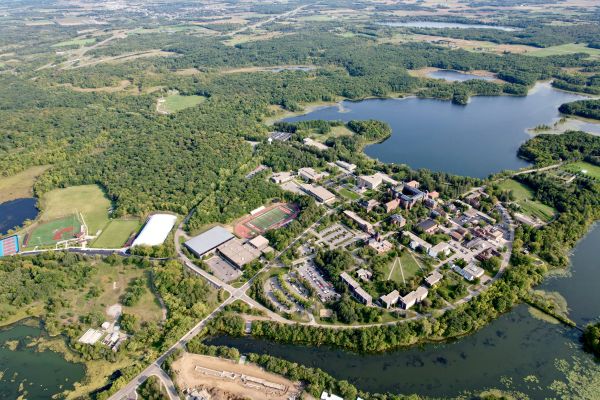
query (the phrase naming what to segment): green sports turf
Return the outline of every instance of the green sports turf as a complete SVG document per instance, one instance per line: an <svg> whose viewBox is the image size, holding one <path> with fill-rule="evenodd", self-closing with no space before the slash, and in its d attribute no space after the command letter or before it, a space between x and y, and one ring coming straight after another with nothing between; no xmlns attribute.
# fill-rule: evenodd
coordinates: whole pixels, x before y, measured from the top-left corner
<svg viewBox="0 0 600 400"><path fill-rule="evenodd" d="M282 221L286 219L290 214L285 212L278 207L277 207L249 221L251 225L256 227L261 230L266 230L273 225Z"/></svg>
<svg viewBox="0 0 600 400"><path fill-rule="evenodd" d="M71 215L71 216L43 223L36 227L31 233L26 247L44 246L53 245L60 241L74 238L74 235L80 231L81 223L75 215ZM63 233L59 237L55 237L61 230L65 230L71 228L70 230Z"/></svg>

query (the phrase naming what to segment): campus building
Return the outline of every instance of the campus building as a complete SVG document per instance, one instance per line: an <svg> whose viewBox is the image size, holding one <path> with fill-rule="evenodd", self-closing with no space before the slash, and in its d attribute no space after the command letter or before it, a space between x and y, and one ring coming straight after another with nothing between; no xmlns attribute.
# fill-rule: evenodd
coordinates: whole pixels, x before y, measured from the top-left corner
<svg viewBox="0 0 600 400"><path fill-rule="evenodd" d="M150 217L140 233L133 242L132 247L139 246L137 245L151 246L162 245L166 239L176 222L177 218L176 216L169 214L155 214Z"/></svg>
<svg viewBox="0 0 600 400"><path fill-rule="evenodd" d="M185 242L184 245L193 253L198 257L201 257L215 250L216 248L230 240L232 240L235 236L224 228L219 226L217 226Z"/></svg>

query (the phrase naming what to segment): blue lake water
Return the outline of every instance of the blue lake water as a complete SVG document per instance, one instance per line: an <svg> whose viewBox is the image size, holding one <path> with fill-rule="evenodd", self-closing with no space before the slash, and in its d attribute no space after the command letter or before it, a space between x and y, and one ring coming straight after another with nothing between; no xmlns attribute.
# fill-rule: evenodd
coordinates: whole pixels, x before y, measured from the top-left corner
<svg viewBox="0 0 600 400"><path fill-rule="evenodd" d="M21 226L26 219L35 219L38 213L36 206L37 201L33 198L24 198L22 199L18 199L6 202L0 204L0 235L6 234L8 230Z"/></svg>
<svg viewBox="0 0 600 400"><path fill-rule="evenodd" d="M497 25L476 24L458 23L449 22L427 21L411 21L409 22L390 22L382 23L382 25L394 27L404 27L427 28L439 28L443 29L447 28L456 29L493 29L505 31L515 31L519 28Z"/></svg>
<svg viewBox="0 0 600 400"><path fill-rule="evenodd" d="M507 169L515 170L529 165L516 156L519 146L531 137L526 130L541 124L551 124L559 119L558 107L563 103L578 100L585 97L553 89L548 83L539 84L525 97L503 96L487 96L473 97L467 106L456 105L448 101L416 98L396 99L370 99L356 102L344 101L337 105L320 108L304 115L283 119L289 122L304 120L353 120L376 119L389 123L393 132L391 137L382 143L367 146L364 153L385 163L403 163L415 168L424 168L475 177L483 177Z"/></svg>

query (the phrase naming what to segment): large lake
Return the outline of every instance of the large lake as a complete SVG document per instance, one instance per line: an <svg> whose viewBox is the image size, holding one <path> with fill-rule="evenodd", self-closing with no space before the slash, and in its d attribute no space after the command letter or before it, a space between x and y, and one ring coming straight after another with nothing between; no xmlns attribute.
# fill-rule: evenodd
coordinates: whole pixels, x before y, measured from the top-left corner
<svg viewBox="0 0 600 400"><path fill-rule="evenodd" d="M323 347L318 348L275 343L249 337L236 338L222 337L211 339L209 343L233 346L244 352L266 353L305 365L319 367L339 379L346 379L361 389L374 392L415 393L430 396L455 396L464 391L471 391L493 388L522 391L533 399L559 396L550 386L556 380L566 382L570 392L564 398L583 398L576 390L590 390L581 383L574 385L564 378L567 370L561 360L572 363L575 358L583 370L598 374L600 370L590 355L581 351L578 331L561 325L555 325L532 317L526 306L521 305L511 312L501 317L474 334L450 343L432 344L376 355L360 355L340 350ZM572 260L571 278L553 278L542 286L547 290L558 290L568 300L572 318L579 323L600 318L600 291L596 289L600 278L600 267L597 261L600 225L576 246Z"/></svg>
<svg viewBox="0 0 600 400"><path fill-rule="evenodd" d="M449 101L416 98L396 99L370 99L356 102L344 101L335 106L323 107L304 115L285 119L289 122L304 120L330 120L377 119L388 123L393 131L392 137L382 143L366 146L366 154L387 163L403 163L415 168L424 168L475 177L483 177L507 169L515 170L529 165L516 156L519 146L530 137L526 130L542 124L551 124L560 118L558 107L563 103L581 99L581 96L553 89L548 83L537 84L525 97L503 96L474 96L466 106L455 105Z"/></svg>
<svg viewBox="0 0 600 400"><path fill-rule="evenodd" d="M493 29L505 31L515 31L519 29L512 27L497 25L476 24L458 23L447 22L429 21L411 21L409 22L390 22L382 23L381 25L389 26L394 27L404 27L427 28L439 28L446 29L444 28L459 29Z"/></svg>
<svg viewBox="0 0 600 400"><path fill-rule="evenodd" d="M23 198L1 203L0 204L0 235L6 234L8 230L21 226L27 219L35 219L38 213L36 206L37 201L33 198Z"/></svg>
<svg viewBox="0 0 600 400"><path fill-rule="evenodd" d="M0 399L17 399L21 395L25 394L23 398L30 400L44 400L51 399L55 395L73 387L74 383L83 379L85 372L84 365L67 362L62 355L51 351L38 352L32 347L27 346L32 340L45 335L40 328L24 325L15 325L6 329L0 330Z"/></svg>

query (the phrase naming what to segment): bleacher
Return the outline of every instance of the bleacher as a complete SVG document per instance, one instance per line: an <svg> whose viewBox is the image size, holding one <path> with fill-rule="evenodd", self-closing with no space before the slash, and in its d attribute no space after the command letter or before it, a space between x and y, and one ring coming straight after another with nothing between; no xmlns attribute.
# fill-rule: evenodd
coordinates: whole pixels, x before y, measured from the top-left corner
<svg viewBox="0 0 600 400"><path fill-rule="evenodd" d="M19 245L18 236L14 235L4 239L0 240L0 256L7 256L17 254L19 251Z"/></svg>

